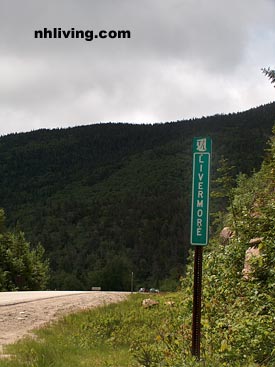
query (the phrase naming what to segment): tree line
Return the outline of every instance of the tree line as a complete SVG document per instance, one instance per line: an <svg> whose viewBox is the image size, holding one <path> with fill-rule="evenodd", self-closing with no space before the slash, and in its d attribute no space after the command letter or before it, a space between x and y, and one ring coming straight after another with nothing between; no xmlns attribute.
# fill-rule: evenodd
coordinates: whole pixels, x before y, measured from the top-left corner
<svg viewBox="0 0 275 367"><path fill-rule="evenodd" d="M104 289L121 290L130 289L131 273L134 272L136 289L141 286L176 289L180 275L184 275L189 254L191 177L192 165L192 140L194 136L211 136L213 143L212 173L215 180L222 156L235 168L229 173L233 179L240 172L249 175L260 167L268 138L271 133L274 122L275 103L271 103L248 111L226 115L218 115L185 121L151 125L113 124L99 124L66 129L42 130L19 134L11 134L0 138L0 205L6 211L8 232L24 233L26 243L42 243L52 273L47 287L54 289L89 289L93 286L100 286ZM211 211L215 213L224 210L227 198L222 198L217 202L213 202ZM213 226L212 232L218 229Z"/></svg>

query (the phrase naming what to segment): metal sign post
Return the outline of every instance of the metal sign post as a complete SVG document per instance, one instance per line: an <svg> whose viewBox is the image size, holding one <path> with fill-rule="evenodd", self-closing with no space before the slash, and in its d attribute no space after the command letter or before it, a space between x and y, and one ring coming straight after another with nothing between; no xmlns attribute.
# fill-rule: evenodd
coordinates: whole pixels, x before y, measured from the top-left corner
<svg viewBox="0 0 275 367"><path fill-rule="evenodd" d="M192 355L196 357L199 361L200 357L201 322L201 309L202 287L202 272L203 246L208 245L209 213L209 199L210 177L210 166L212 146L212 142L210 138L194 138L193 143L193 170L192 193L191 227L191 244L195 246L194 273L193 315L192 336Z"/></svg>
<svg viewBox="0 0 275 367"><path fill-rule="evenodd" d="M133 293L134 285L134 274L135 273L131 272L131 293Z"/></svg>
<svg viewBox="0 0 275 367"><path fill-rule="evenodd" d="M192 333L192 355L197 357L197 359L200 359L200 351L201 329L201 309L202 287L202 270L203 250L203 246L196 246L195 250L194 269L194 282L193 305L193 310Z"/></svg>

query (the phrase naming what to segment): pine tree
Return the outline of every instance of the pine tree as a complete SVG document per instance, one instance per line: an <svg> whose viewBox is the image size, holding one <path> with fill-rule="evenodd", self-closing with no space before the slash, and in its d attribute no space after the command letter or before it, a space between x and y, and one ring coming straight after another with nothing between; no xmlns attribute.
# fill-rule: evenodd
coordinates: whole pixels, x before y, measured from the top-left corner
<svg viewBox="0 0 275 367"><path fill-rule="evenodd" d="M270 79L271 83L275 83L275 70L273 70L268 67L266 70L266 68L262 68L261 71ZM275 85L274 86L275 88Z"/></svg>
<svg viewBox="0 0 275 367"><path fill-rule="evenodd" d="M4 211L0 208L0 291L29 290L42 290L46 288L49 275L49 264L48 260L44 260L44 249L40 244L35 248L31 248L30 244L26 240L23 232L18 232L12 233L5 230L4 225L4 220L5 218Z"/></svg>

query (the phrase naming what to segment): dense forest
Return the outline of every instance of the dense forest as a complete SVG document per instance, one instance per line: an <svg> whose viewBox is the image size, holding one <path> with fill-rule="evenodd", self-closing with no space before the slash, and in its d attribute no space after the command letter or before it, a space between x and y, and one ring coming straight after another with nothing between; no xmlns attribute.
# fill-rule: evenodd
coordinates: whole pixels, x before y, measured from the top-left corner
<svg viewBox="0 0 275 367"><path fill-rule="evenodd" d="M243 112L168 123L149 125L115 124L98 124L65 129L41 130L0 137L0 207L4 208L9 229L25 232L26 239L32 243L42 243L50 262L51 272L50 288L65 289L89 289L93 286L100 286L104 289L117 290L129 289L132 271L134 275L135 286L157 287L171 289L176 286L178 277L184 274L189 250L192 149L193 136L211 136L213 143L212 176L216 184L222 158L231 164L230 174L233 179L239 172L250 175L260 168L275 119L275 102ZM214 201L211 210L216 213L224 210L227 203L225 197ZM212 225L212 233L221 229Z"/></svg>

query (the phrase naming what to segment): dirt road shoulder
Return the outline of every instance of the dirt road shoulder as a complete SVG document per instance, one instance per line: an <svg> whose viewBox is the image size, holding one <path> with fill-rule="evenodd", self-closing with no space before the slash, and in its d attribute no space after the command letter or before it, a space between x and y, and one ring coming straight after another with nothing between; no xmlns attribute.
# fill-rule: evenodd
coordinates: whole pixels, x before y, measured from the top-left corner
<svg viewBox="0 0 275 367"><path fill-rule="evenodd" d="M107 304L121 301L126 299L130 294L126 292L91 292L87 293L79 293L30 301L26 301L16 304L0 305L0 352L4 345L12 343L26 335L30 334L33 329L37 328L66 314Z"/></svg>

